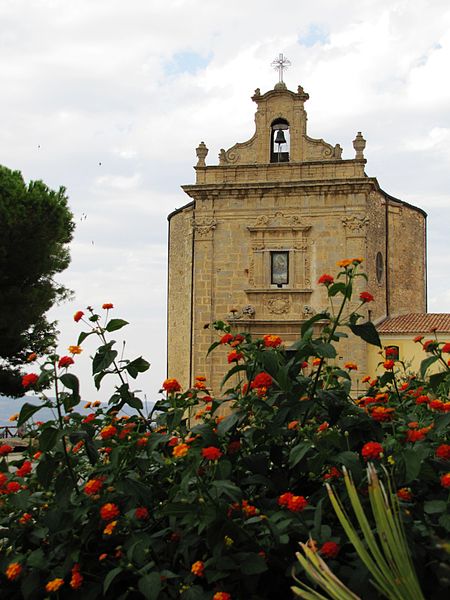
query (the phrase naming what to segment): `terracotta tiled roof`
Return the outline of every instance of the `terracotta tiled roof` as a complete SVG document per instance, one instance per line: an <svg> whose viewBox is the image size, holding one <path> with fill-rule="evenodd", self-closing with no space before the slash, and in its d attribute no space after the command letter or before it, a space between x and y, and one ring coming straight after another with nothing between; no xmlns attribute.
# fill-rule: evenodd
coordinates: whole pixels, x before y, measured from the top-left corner
<svg viewBox="0 0 450 600"><path fill-rule="evenodd" d="M450 313L412 313L404 315L386 319L376 327L379 333L397 333L401 334L414 333L429 333L433 331L440 332L450 332Z"/></svg>

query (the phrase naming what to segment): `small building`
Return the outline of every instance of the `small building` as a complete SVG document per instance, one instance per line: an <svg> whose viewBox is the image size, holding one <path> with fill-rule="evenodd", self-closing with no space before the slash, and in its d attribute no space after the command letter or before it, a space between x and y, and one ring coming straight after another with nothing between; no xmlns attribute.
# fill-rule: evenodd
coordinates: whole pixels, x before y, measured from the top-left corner
<svg viewBox="0 0 450 600"><path fill-rule="evenodd" d="M417 338L423 337L423 342L430 340L436 340L440 342L450 342L450 313L409 313L400 316L387 318L380 323L377 327L384 350L389 347L395 349L397 358L405 363L406 370L417 374L420 370L421 362L430 355L424 351L421 343L413 341ZM379 353L379 349L373 346L368 349L368 372L373 376L381 373L385 370L377 365L383 360ZM443 365L437 362L430 366L430 373L443 369Z"/></svg>
<svg viewBox="0 0 450 600"><path fill-rule="evenodd" d="M423 210L393 197L382 190L376 178L366 175L365 141L361 133L357 133L353 143L353 157L343 159L341 146L308 136L305 104L309 96L301 86L291 92L281 80L272 90L262 94L258 88L251 99L256 103L255 132L251 139L220 151L218 165L206 165L208 149L202 141L197 149L196 182L182 187L191 202L169 215L168 331L168 376L178 378L183 386L190 385L196 375L204 375L216 390L227 368L225 350L219 349L207 357L208 348L218 335L207 326L214 320L230 320L237 328L259 336L269 333L280 335L288 345L297 339L302 322L327 307L326 290L316 282L323 273L337 273L336 262L344 258L362 257L368 283L360 278L354 296L367 289L376 299L362 308L365 319L377 322L399 315L426 312L426 215ZM367 344L352 336L338 344L339 361L358 362L360 378L369 371Z"/></svg>

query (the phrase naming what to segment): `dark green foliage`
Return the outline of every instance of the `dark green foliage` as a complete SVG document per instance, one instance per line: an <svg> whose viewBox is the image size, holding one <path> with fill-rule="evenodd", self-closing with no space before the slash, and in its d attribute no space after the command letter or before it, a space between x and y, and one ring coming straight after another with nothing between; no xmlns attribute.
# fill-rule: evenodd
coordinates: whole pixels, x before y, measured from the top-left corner
<svg viewBox="0 0 450 600"><path fill-rule="evenodd" d="M16 396L21 394L19 366L25 362L27 353L31 351L41 354L54 345L56 333L55 323L49 323L44 314L55 304L68 296L68 290L55 282L54 277L68 267L70 260L68 246L74 229L73 216L68 207L64 187L54 192L39 180L26 185L20 172L0 166L0 360L0 393Z"/></svg>

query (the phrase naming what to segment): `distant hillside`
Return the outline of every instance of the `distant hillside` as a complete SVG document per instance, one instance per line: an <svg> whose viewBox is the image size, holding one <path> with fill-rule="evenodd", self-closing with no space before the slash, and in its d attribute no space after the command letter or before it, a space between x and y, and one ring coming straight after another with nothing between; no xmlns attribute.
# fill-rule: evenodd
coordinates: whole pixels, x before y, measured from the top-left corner
<svg viewBox="0 0 450 600"><path fill-rule="evenodd" d="M27 395L18 399L0 395L0 426L9 425L15 425L9 421L9 417L14 414L19 413L23 404L27 402L38 406L41 402L38 396ZM54 418L52 411L46 408L35 414L34 419L36 421L45 421ZM146 402L145 405L144 413L149 413L155 402ZM89 410L83 408L84 404L82 403L75 409L82 414L87 414ZM136 412L132 409L127 409L125 414L133 414Z"/></svg>

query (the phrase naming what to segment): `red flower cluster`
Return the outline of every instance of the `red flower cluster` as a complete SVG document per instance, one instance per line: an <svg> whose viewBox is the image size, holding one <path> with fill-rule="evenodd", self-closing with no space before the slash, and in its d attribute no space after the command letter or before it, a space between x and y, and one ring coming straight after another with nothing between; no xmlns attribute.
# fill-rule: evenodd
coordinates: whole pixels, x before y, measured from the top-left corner
<svg viewBox="0 0 450 600"><path fill-rule="evenodd" d="M100 437L104 440L109 439L113 437L117 434L118 431L116 427L112 425L106 425L100 432Z"/></svg>
<svg viewBox="0 0 450 600"><path fill-rule="evenodd" d="M79 322L84 315L84 312L80 310L74 314L73 318L75 322Z"/></svg>
<svg viewBox="0 0 450 600"><path fill-rule="evenodd" d="M201 451L202 457L210 461L214 461L219 459L223 454L219 448L212 446L204 448Z"/></svg>
<svg viewBox="0 0 450 600"><path fill-rule="evenodd" d="M281 345L282 341L281 337L274 335L265 335L263 338L263 342L265 347L271 347L275 348Z"/></svg>
<svg viewBox="0 0 450 600"><path fill-rule="evenodd" d="M273 380L271 376L267 373L266 372L262 372L258 374L257 374L251 384L251 389L263 388L267 389L269 387L273 384Z"/></svg>
<svg viewBox="0 0 450 600"><path fill-rule="evenodd" d="M120 515L120 511L118 506L116 504L112 503L105 503L100 509L100 515L101 519L106 521L110 521L114 519Z"/></svg>
<svg viewBox="0 0 450 600"><path fill-rule="evenodd" d="M27 374L22 377L22 386L26 389L35 385L40 377L36 374L32 373L28 374Z"/></svg>
<svg viewBox="0 0 450 600"><path fill-rule="evenodd" d="M322 284L328 287L330 285L334 282L334 277L328 274L322 274L318 280L318 284Z"/></svg>
<svg viewBox="0 0 450 600"><path fill-rule="evenodd" d="M101 490L103 486L104 482L104 477L99 477L92 479L88 480L84 486L83 490L85 494L90 496L98 494Z"/></svg>
<svg viewBox="0 0 450 600"><path fill-rule="evenodd" d="M192 564L191 568L191 572L198 577L203 577L204 575L204 570L205 566L203 561L197 561Z"/></svg>
<svg viewBox="0 0 450 600"><path fill-rule="evenodd" d="M382 406L375 406L370 409L370 415L372 419L378 422L390 422L394 418L395 408L389 408Z"/></svg>
<svg viewBox="0 0 450 600"><path fill-rule="evenodd" d="M145 507L137 507L135 511L135 517L139 520L148 520L150 515L148 509Z"/></svg>
<svg viewBox="0 0 450 600"><path fill-rule="evenodd" d="M24 477L31 473L32 467L32 463L29 461L25 460L20 468L17 469L16 474L16 475L20 477Z"/></svg>
<svg viewBox="0 0 450 600"><path fill-rule="evenodd" d="M384 369L388 370L392 370L393 369L395 365L395 361L391 359L384 361L383 365Z"/></svg>
<svg viewBox="0 0 450 600"><path fill-rule="evenodd" d="M411 491L407 488L404 487L399 489L396 494L399 499L406 502L410 502L412 499L412 495Z"/></svg>
<svg viewBox="0 0 450 600"><path fill-rule="evenodd" d="M280 495L277 501L280 506L285 507L292 512L298 512L304 510L308 505L308 501L302 496L295 495L290 492L285 492L284 494Z"/></svg>
<svg viewBox="0 0 450 600"><path fill-rule="evenodd" d="M450 343L445 343L442 348L441 351L444 353L450 353Z"/></svg>
<svg viewBox="0 0 450 600"><path fill-rule="evenodd" d="M73 589L78 589L82 586L84 578L83 577L80 572L80 565L76 562L72 568L71 573L70 587Z"/></svg>
<svg viewBox="0 0 450 600"><path fill-rule="evenodd" d="M227 359L228 363L230 364L233 362L237 362L243 358L243 354L242 353L235 350L233 350L228 354Z"/></svg>
<svg viewBox="0 0 450 600"><path fill-rule="evenodd" d="M220 592L216 592L213 597L213 600L231 600L231 594L230 594L226 592L218 591Z"/></svg>
<svg viewBox="0 0 450 600"><path fill-rule="evenodd" d="M441 444L436 450L434 455L438 458L445 460L450 460L450 445L448 444Z"/></svg>
<svg viewBox="0 0 450 600"><path fill-rule="evenodd" d="M450 472L447 473L441 476L440 481L442 487L446 488L450 488Z"/></svg>
<svg viewBox="0 0 450 600"><path fill-rule="evenodd" d="M336 467L332 466L328 470L323 476L323 480L326 481L334 479L337 479L342 476L342 473Z"/></svg>
<svg viewBox="0 0 450 600"><path fill-rule="evenodd" d="M370 293L366 291L360 293L359 297L361 301L361 302L366 303L374 301L374 296Z"/></svg>
<svg viewBox="0 0 450 600"><path fill-rule="evenodd" d="M167 393L177 392L181 390L181 386L177 380L178 379L172 378L168 378L170 379L167 379L163 382L162 387Z"/></svg>
<svg viewBox="0 0 450 600"><path fill-rule="evenodd" d="M58 366L60 368L66 368L73 364L74 364L74 359L68 356L64 356L59 359Z"/></svg>
<svg viewBox="0 0 450 600"><path fill-rule="evenodd" d="M381 458L381 455L384 451L383 447L380 443L371 441L365 444L362 448L361 453L363 457L366 461L371 460L376 460Z"/></svg>
<svg viewBox="0 0 450 600"><path fill-rule="evenodd" d="M8 444L4 444L0 446L0 456L5 456L12 452L13 452L13 448L9 445Z"/></svg>
<svg viewBox="0 0 450 600"><path fill-rule="evenodd" d="M103 309L108 310L113 308L113 304L111 303L104 303L102 306Z"/></svg>
<svg viewBox="0 0 450 600"><path fill-rule="evenodd" d="M233 339L233 335L229 333L225 333L221 338L219 342L221 344L226 344L230 343Z"/></svg>
<svg viewBox="0 0 450 600"><path fill-rule="evenodd" d="M340 545L335 542L329 541L323 544L319 551L321 555L325 557L326 558L336 558L338 555L340 551Z"/></svg>

